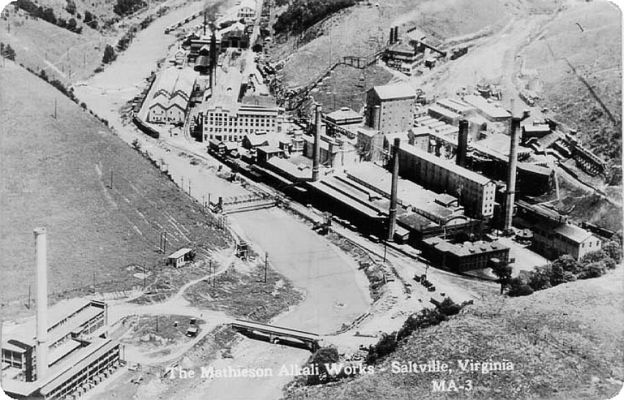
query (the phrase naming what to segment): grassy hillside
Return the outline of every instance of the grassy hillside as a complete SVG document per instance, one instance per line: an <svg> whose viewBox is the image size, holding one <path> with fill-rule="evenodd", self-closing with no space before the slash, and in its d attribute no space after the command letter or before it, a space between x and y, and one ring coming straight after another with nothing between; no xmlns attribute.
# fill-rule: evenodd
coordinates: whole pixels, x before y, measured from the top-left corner
<svg viewBox="0 0 624 400"><path fill-rule="evenodd" d="M136 272L125 269L131 263L150 267L164 258L158 251L160 234L165 230L168 234L167 253L188 244L197 248L200 255L211 249L224 247L229 239L212 225L200 206L183 193L165 176L147 160L111 133L103 124L72 102L51 86L13 63L7 62L5 67L0 69L0 115L3 121L0 130L0 251L3 256L0 262L0 295L4 301L14 296L26 294L34 272L32 228L46 225L49 233L49 290L55 292L92 283L93 274L98 281L116 280L128 285L140 285L142 281L131 276ZM57 103L57 118L53 118L55 99ZM109 188L111 171L113 174L113 188Z"/></svg>
<svg viewBox="0 0 624 400"><path fill-rule="evenodd" d="M622 105L621 36L621 12L615 5L605 1L597 1L584 4L579 4L562 12L553 22L546 26L544 33L526 49L522 55L526 60L526 67L537 69L540 78L544 83L544 105L551 108L560 119L578 129L580 138L592 149L600 154L617 162L621 159L621 109Z"/></svg>
<svg viewBox="0 0 624 400"><path fill-rule="evenodd" d="M486 28L497 30L504 26L520 8L526 12L525 7L535 6L537 2L545 11L549 11L554 5L549 3L549 9L541 5L542 1L534 0L525 2L520 6L499 0L482 0L478 2L467 0L385 0L379 2L379 7L362 4L339 11L323 22L315 25L304 34L302 42L299 35L291 35L286 41L284 35L280 38L283 42L272 51L272 56L277 59L284 59L288 57L283 73L283 81L287 86L296 87L305 84L329 65L330 55L333 62L344 56L367 56L383 47L388 39L390 26L400 25L400 34L408 29L416 26L439 39L448 39L481 31Z"/></svg>
<svg viewBox="0 0 624 400"><path fill-rule="evenodd" d="M0 19L0 41L9 44L16 51L16 61L29 67L36 71L44 70L47 75L63 82L74 81L87 78L101 62L106 42L98 32L87 28L80 35L42 20L36 20L28 17L23 13L17 13L10 16L7 20Z"/></svg>
<svg viewBox="0 0 624 400"><path fill-rule="evenodd" d="M600 278L566 284L521 298L492 298L480 304L466 307L460 314L437 326L413 333L388 359L377 365L374 374L347 380L331 386L300 389L286 396L287 399L452 399L604 399L613 397L621 388L624 377L624 315L623 272L621 268ZM449 363L452 373L420 373L404 374L392 373L391 361L425 363L429 360L437 360ZM480 361L511 361L514 370L489 372L461 372L456 361L465 359ZM453 380L467 388L466 380L472 380L473 390L461 390L457 392L432 392L432 379Z"/></svg>

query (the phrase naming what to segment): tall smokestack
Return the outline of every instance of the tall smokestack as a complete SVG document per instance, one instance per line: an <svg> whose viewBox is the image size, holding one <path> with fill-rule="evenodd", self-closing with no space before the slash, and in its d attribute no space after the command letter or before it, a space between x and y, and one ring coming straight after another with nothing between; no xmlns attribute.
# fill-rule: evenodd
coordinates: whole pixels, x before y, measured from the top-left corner
<svg viewBox="0 0 624 400"><path fill-rule="evenodd" d="M35 242L36 248L36 289L37 293L36 302L37 307L36 316L36 332L37 336L36 341L36 364L37 380L41 381L46 378L48 365L47 352L48 352L47 335L48 322L47 321L47 246L46 229L42 227L34 229Z"/></svg>
<svg viewBox="0 0 624 400"><path fill-rule="evenodd" d="M322 107L317 103L315 113L315 131L313 153L313 160L312 177L312 181L318 181L319 177L320 151L321 129L321 115Z"/></svg>
<svg viewBox="0 0 624 400"><path fill-rule="evenodd" d="M392 27L390 28L389 39L389 45L395 44L394 43L394 27Z"/></svg>
<svg viewBox="0 0 624 400"><path fill-rule="evenodd" d="M211 24L211 30L212 32L210 46L211 68L210 84L212 89L213 96L214 96L214 92L216 85L216 71L218 63L218 53L216 41L216 26L213 24Z"/></svg>
<svg viewBox="0 0 624 400"><path fill-rule="evenodd" d="M511 231L514 204L515 200L516 177L517 163L517 150L520 133L520 123L522 118L515 113L512 106L512 116L510 130L510 149L508 171L506 197L504 223L503 231L507 233Z"/></svg>
<svg viewBox="0 0 624 400"><path fill-rule="evenodd" d="M399 160L400 138L394 138L393 162L392 179L390 207L389 211L388 228L388 235L387 240L391 241L393 240L396 223L397 211L397 192L398 184L399 164Z"/></svg>
<svg viewBox="0 0 624 400"><path fill-rule="evenodd" d="M394 41L396 44L399 40L399 26L395 26L394 29Z"/></svg>
<svg viewBox="0 0 624 400"><path fill-rule="evenodd" d="M467 151L468 133L469 125L467 120L463 119L459 121L459 130L458 137L457 152L456 163L458 166L465 167L466 163Z"/></svg>

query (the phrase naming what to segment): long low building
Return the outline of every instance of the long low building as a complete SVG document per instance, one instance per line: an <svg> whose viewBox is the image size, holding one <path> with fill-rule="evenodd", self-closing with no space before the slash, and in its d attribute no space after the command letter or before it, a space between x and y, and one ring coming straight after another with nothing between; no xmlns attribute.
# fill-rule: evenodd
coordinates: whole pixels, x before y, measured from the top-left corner
<svg viewBox="0 0 624 400"><path fill-rule="evenodd" d="M493 181L475 172L459 166L452 162L428 153L409 144L401 145L399 154L400 160L400 174L405 177L431 190L448 193L459 198L459 203L464 206L468 215L477 218L490 218L494 215L495 194L496 186Z"/></svg>
<svg viewBox="0 0 624 400"><path fill-rule="evenodd" d="M433 263L442 267L451 269L456 272L464 272L477 269L487 268L497 264L506 264L510 261L509 256L510 248L496 241L492 242L481 241L458 243L456 244L441 238L435 237L423 240L422 245L422 255Z"/></svg>

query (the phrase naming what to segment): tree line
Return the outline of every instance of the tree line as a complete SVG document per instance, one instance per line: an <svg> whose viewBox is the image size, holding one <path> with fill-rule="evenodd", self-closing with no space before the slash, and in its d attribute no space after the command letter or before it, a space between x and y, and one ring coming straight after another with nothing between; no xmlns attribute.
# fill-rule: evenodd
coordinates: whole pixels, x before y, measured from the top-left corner
<svg viewBox="0 0 624 400"><path fill-rule="evenodd" d="M33 17L38 18L60 27L79 34L82 32L82 26L78 26L76 19L72 17L68 20L56 16L53 9L50 7L45 7L45 8L34 3L30 0L18 0L14 3L16 7L23 10Z"/></svg>
<svg viewBox="0 0 624 400"><path fill-rule="evenodd" d="M609 270L615 269L622 259L622 239L616 235L612 240L606 242L600 250L587 254L578 261L570 255L561 256L549 264L536 267L531 271L525 272L522 276L511 278L511 266L502 266L493 268L493 272L501 285L501 292L513 297L529 295L536 291L542 290L580 279L588 279L602 276Z"/></svg>
<svg viewBox="0 0 624 400"><path fill-rule="evenodd" d="M278 17L274 25L274 29L276 33L300 33L326 17L342 9L355 5L358 2L355 0L293 0L288 6L285 12ZM280 1L279 4L285 4L284 1Z"/></svg>

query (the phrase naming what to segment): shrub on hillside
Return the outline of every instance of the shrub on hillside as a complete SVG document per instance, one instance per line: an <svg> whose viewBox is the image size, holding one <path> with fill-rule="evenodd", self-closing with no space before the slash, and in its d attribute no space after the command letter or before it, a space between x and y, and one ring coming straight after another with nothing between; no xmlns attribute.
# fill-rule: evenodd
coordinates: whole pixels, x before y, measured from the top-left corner
<svg viewBox="0 0 624 400"><path fill-rule="evenodd" d="M527 283L531 288L534 291L546 289L551 287L551 269L549 265L544 266L536 267L530 275Z"/></svg>
<svg viewBox="0 0 624 400"><path fill-rule="evenodd" d="M0 54L1 56L10 60L14 61L16 56L16 53L12 47L8 44L0 43Z"/></svg>
<svg viewBox="0 0 624 400"><path fill-rule="evenodd" d="M58 26L62 28L66 29L80 33L81 29L80 27L80 31L76 30L77 28L70 29L66 21L63 19L56 16L53 9L49 7L44 8L36 4L30 0L18 0L15 2L15 6L23 10L33 17L38 18Z"/></svg>
<svg viewBox="0 0 624 400"><path fill-rule="evenodd" d="M115 51L111 45L106 45L102 61L105 65L106 64L110 63L116 59L116 56Z"/></svg>
<svg viewBox="0 0 624 400"><path fill-rule="evenodd" d="M74 15L76 12L76 6L74 1L72 0L67 0L67 4L65 8L65 9L69 14Z"/></svg>
<svg viewBox="0 0 624 400"><path fill-rule="evenodd" d="M330 379L330 375L326 369L325 364L337 363L339 360L339 355L336 348L332 346L328 347L323 347L317 350L308 360L307 365L316 365L319 369L319 374L314 374L307 376L306 384L310 385L314 385L325 382Z"/></svg>
<svg viewBox="0 0 624 400"><path fill-rule="evenodd" d="M134 13L136 11L146 6L146 3L142 0L117 0L117 1L113 8L114 13L120 16L123 16Z"/></svg>
<svg viewBox="0 0 624 400"><path fill-rule="evenodd" d="M604 261L597 261L587 264L582 272L581 271L577 277L579 279L587 279L596 278L602 276L606 271L606 266Z"/></svg>
<svg viewBox="0 0 624 400"><path fill-rule="evenodd" d="M392 332L394 333L388 334L384 333L378 342L374 345L370 347L366 359L366 364L375 364L379 360L387 355L393 353L397 346L397 342L396 338L397 332Z"/></svg>
<svg viewBox="0 0 624 400"><path fill-rule="evenodd" d="M388 335L385 333L376 345L369 347L369 352L366 359L366 364L373 364L385 356L394 352L399 342L410 336L415 331L437 325L448 319L448 317L459 313L461 309L472 302L465 302L461 304L457 304L449 298L445 298L441 303L437 304L435 309L424 309L408 317L399 331Z"/></svg>
<svg viewBox="0 0 624 400"><path fill-rule="evenodd" d="M509 285L509 289L507 294L512 297L523 296L529 295L533 293L533 289L526 283L522 279L518 278L511 278Z"/></svg>
<svg viewBox="0 0 624 400"><path fill-rule="evenodd" d="M616 263L621 262L622 258L622 248L619 242L615 240L611 240L602 245L602 251Z"/></svg>

